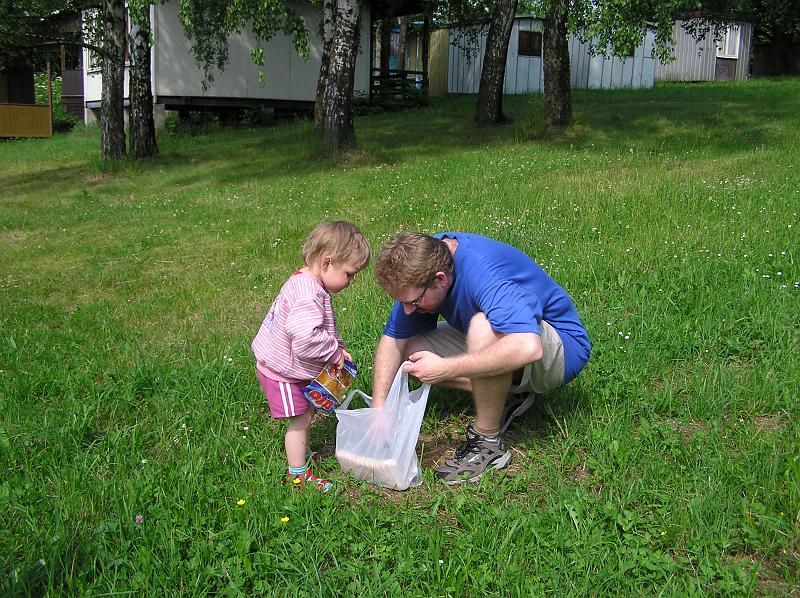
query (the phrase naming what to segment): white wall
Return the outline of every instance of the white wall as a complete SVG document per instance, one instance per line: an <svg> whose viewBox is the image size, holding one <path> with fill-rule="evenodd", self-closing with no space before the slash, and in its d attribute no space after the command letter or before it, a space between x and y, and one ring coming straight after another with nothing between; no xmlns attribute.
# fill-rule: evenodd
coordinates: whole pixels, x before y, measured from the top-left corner
<svg viewBox="0 0 800 598"><path fill-rule="evenodd" d="M309 30L309 60L302 59L294 49L289 38L280 33L264 46L265 61L262 68L251 63L250 51L257 46L253 33L248 29L240 35L230 37L229 61L224 71L214 71L214 80L204 92L202 88L202 71L196 65L179 19L177 3L172 2L154 6L151 13L154 33L154 45L152 53L152 70L153 92L158 102L158 96L176 96L314 101L321 60L322 42L318 34L318 26L321 16L321 9L301 0L296 0L296 9L303 17ZM361 27L361 45L356 64L355 90L367 92L369 85L369 6L365 5L362 12ZM99 101L101 97L101 80L99 71L84 71L84 98L86 103ZM259 82L259 70L264 72L264 85ZM126 69L125 87L127 98L128 78ZM86 55L84 64L90 64Z"/></svg>
<svg viewBox="0 0 800 598"><path fill-rule="evenodd" d="M583 88L654 87L655 60L652 56L654 38L652 33L648 33L642 46L636 47L633 58L591 56L589 44L582 42L574 35L569 36L571 87L578 89ZM544 92L543 62L541 57L518 56L518 39L520 30L542 31L543 23L540 18L516 17L509 42L504 87L504 93L509 94ZM448 93L478 93L488 26L479 38L471 62L467 57L467 52L451 44L449 50ZM452 42L459 32L455 28L450 35Z"/></svg>

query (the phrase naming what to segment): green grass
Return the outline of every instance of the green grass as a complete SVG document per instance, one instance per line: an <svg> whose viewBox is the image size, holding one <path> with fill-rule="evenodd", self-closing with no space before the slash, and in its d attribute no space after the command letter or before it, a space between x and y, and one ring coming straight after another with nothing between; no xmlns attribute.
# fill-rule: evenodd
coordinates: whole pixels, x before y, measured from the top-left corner
<svg viewBox="0 0 800 598"><path fill-rule="evenodd" d="M800 585L800 426L798 422L800 293L800 80L754 80L740 85L672 85L645 91L575 92L575 125L555 136L542 127L541 96L506 97L509 125L481 130L471 125L474 98L451 98L419 110L357 119L360 150L338 161L327 157L308 123L162 139L157 159L101 172L96 129L0 145L0 595L365 595L369 596L786 595ZM572 294L594 343L593 359L575 383L544 398L507 433L516 458L508 472L459 490L436 483L430 467L454 448L473 413L468 396L433 391L420 438L426 483L403 494L377 489L340 475L333 453L335 421L318 419L311 432L325 474L337 482L333 495L293 494L283 486L282 426L270 419L255 378L249 344L275 292L298 264L301 241L315 222L344 217L359 224L377 249L396 230L466 230L487 234L526 250ZM373 281L371 268L336 299L340 329L361 369L357 385L369 391L372 353L390 304Z"/></svg>

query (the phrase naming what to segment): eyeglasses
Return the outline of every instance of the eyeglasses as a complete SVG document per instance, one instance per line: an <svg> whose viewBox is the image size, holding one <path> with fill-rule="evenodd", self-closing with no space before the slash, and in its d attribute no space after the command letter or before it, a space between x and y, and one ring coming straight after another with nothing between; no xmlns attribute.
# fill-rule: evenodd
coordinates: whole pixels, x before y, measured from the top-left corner
<svg viewBox="0 0 800 598"><path fill-rule="evenodd" d="M418 297L413 300L409 301L401 301L400 303L404 305L412 308L417 309L431 283L435 280L435 277L425 285L423 290Z"/></svg>

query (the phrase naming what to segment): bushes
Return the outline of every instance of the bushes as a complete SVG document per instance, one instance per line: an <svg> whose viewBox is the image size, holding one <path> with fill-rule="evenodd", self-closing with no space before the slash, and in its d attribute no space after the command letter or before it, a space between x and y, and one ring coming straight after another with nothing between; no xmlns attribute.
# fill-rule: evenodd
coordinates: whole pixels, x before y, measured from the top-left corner
<svg viewBox="0 0 800 598"><path fill-rule="evenodd" d="M66 131L71 129L77 124L77 120L67 109L61 102L62 80L60 76L53 78L52 84L52 100L53 104L52 121L54 131ZM48 105L48 96L47 73L37 73L35 76L35 89L36 103Z"/></svg>

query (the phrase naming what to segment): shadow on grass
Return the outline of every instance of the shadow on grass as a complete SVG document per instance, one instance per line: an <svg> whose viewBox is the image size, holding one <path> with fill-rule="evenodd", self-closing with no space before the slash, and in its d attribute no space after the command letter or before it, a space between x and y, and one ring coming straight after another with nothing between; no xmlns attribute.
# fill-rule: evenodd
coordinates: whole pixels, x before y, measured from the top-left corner
<svg viewBox="0 0 800 598"><path fill-rule="evenodd" d="M701 149L731 154L747 152L765 145L781 144L800 124L796 107L800 98L800 79L760 80L737 84L666 85L647 90L576 90L573 95L575 123L562 131L548 131L544 125L543 97L539 94L507 96L504 101L509 122L501 126L479 127L472 122L475 99L472 95L434 100L425 108L356 118L355 129L360 149L343 156L327 156L320 136L310 121L303 120L264 129L231 129L193 137L165 137L160 143L162 152L151 161L130 164L121 170L136 174L157 171L168 185L203 185L207 182L239 184L271 177L302 177L312 174L402 163L410 159L435 158L471 150L520 144L554 150L592 147L621 152L633 148L679 155ZM100 172L93 172L90 161L86 168L52 168L5 178L5 194L33 192L72 182L77 178L105 180Z"/></svg>
<svg viewBox="0 0 800 598"><path fill-rule="evenodd" d="M416 110L357 118L355 125L360 150L339 158L327 156L317 133L310 122L303 121L264 131L247 132L247 139L228 133L220 140L210 137L186 157L193 161L209 163L204 175L219 181L241 181L271 176L301 176L319 172L401 163L411 158L433 158L470 150L522 143L555 149L606 145L621 150L636 144L678 154L697 149L743 154L759 147L781 143L791 121L800 122L796 109L800 88L800 81L763 81L741 84L671 85L648 90L577 90L574 95L575 124L563 131L551 132L544 127L543 99L540 94L504 97L509 123L493 127L478 127L472 123L475 97L466 96L434 100L430 106ZM203 151L203 147L213 151L213 157Z"/></svg>
<svg viewBox="0 0 800 598"><path fill-rule="evenodd" d="M579 383L574 383L561 389L539 396L530 409L513 421L503 436L510 447L529 446L541 442L555 434L567 434L566 425L562 422L585 410L587 403L587 397ZM471 397L466 393L451 391L442 391L431 395L421 437L425 447L423 458L423 467L436 467L451 456L453 450L464 441L464 427L474 419L474 410Z"/></svg>

